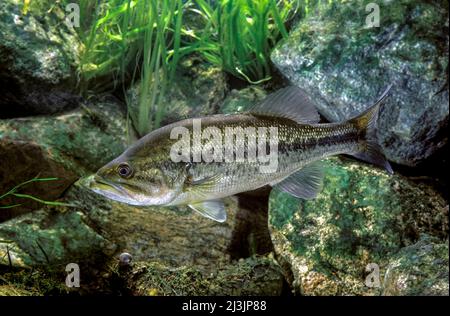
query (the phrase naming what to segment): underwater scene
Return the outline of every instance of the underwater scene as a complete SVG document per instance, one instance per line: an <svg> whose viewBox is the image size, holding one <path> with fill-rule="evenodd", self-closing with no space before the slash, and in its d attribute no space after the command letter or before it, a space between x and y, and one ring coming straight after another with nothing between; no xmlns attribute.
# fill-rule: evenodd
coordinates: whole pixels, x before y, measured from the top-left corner
<svg viewBox="0 0 450 316"><path fill-rule="evenodd" d="M296 300L295 296L449 296L448 120L449 116L449 1L435 0L0 0L0 296L281 296ZM265 311L265 301L253 301L245 310ZM208 310L209 306L194 306L189 300L188 310Z"/></svg>

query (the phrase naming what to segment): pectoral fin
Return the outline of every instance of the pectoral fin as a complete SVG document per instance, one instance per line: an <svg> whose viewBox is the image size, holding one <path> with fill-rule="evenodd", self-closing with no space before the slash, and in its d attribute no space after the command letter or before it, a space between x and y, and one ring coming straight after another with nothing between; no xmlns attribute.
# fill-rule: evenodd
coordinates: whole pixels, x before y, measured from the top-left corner
<svg viewBox="0 0 450 316"><path fill-rule="evenodd" d="M185 191L190 191L198 195L202 196L202 200L205 191L209 191L212 188L217 185L221 178L221 174L220 173L216 173L216 174L198 178L194 178L192 174L189 174L185 181L184 186Z"/></svg>
<svg viewBox="0 0 450 316"><path fill-rule="evenodd" d="M189 204L188 206L202 215L218 222L222 222L226 221L227 215L226 216L226 211L223 202L220 200L207 200L209 201L204 201L193 204Z"/></svg>
<svg viewBox="0 0 450 316"><path fill-rule="evenodd" d="M307 199L314 199L321 190L323 181L323 168L320 162L316 162L306 166L275 185L274 187L280 190L290 194L298 198Z"/></svg>

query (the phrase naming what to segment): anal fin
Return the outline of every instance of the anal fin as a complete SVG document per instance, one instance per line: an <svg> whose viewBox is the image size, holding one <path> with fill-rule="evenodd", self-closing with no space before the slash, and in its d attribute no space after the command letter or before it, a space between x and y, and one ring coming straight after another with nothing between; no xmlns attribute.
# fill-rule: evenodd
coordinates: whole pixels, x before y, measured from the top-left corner
<svg viewBox="0 0 450 316"><path fill-rule="evenodd" d="M290 194L298 198L307 199L314 199L321 190L323 182L323 176L324 176L322 163L318 162L315 162L305 166L301 169L275 185L274 187L280 190Z"/></svg>

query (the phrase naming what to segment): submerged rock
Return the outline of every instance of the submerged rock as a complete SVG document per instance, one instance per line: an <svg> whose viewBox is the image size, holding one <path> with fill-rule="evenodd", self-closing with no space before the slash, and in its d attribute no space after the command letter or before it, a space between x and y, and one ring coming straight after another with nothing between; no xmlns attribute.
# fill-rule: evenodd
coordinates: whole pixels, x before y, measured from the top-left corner
<svg viewBox="0 0 450 316"><path fill-rule="evenodd" d="M40 266L54 266L88 259L93 262L101 259L103 254L113 247L90 225L89 219L82 212L69 210L65 211L45 208L15 218L0 224L0 265L9 265L24 268Z"/></svg>
<svg viewBox="0 0 450 316"><path fill-rule="evenodd" d="M205 275L195 266L168 267L158 263L137 263L131 270L121 274L121 276L125 281L126 286L130 291L132 295L144 295L148 296L161 295L175 295L179 296L190 295L226 295L237 296L260 295L280 295L283 289L284 279L281 269L273 258L267 257L254 257L219 265L214 273Z"/></svg>
<svg viewBox="0 0 450 316"><path fill-rule="evenodd" d="M379 286L366 286L366 279L370 273L365 271L369 264L378 266L381 278L388 265L401 248L415 243L422 234L429 234L444 240L448 237L448 205L444 198L430 189L418 185L399 175L390 176L383 171L352 161L344 161L335 158L324 161L325 172L324 187L316 199L307 201L294 198L287 194L273 190L270 196L269 211L269 227L276 254L290 279L293 290L304 295L381 295L381 280L378 281ZM424 279L434 278L434 275L425 275Z"/></svg>
<svg viewBox="0 0 450 316"><path fill-rule="evenodd" d="M52 200L59 198L64 191L79 177L94 172L100 167L123 152L127 143L126 134L126 115L121 106L116 100L103 98L82 106L75 110L55 116L41 116L0 120L0 153L0 188L9 189L20 183L36 177L57 177L57 181L33 183L25 187L22 193L32 194L43 199ZM14 216L23 212L40 207L39 203L25 199L12 199L6 198L1 200L1 205L9 205L19 203L25 203L13 209L4 209L0 214L0 221Z"/></svg>
<svg viewBox="0 0 450 316"><path fill-rule="evenodd" d="M280 44L272 53L272 60L282 73L295 84L305 89L316 103L321 114L331 121L345 120L361 112L377 100L383 91L389 84L393 84L390 94L381 111L378 126L378 139L388 160L413 167L430 156L447 143L447 135L449 108L448 79L448 51L449 47L448 28L448 2L436 1L379 1L380 15L380 27L367 27L365 20L369 14L365 8L369 1L360 0L356 2L338 3L323 6L319 14L312 13L293 30L286 41Z"/></svg>
<svg viewBox="0 0 450 316"><path fill-rule="evenodd" d="M21 1L5 0L0 2L0 118L56 113L78 106L79 97L73 94L77 79L76 72L79 61L79 54L81 43L74 29L67 26L65 22L65 12L57 5L49 3L49 7L36 10L29 10L26 14L22 10L23 3ZM38 6L41 4L31 2L32 7Z"/></svg>
<svg viewBox="0 0 450 316"><path fill-rule="evenodd" d="M255 85L244 88L240 90L232 90L226 98L223 103L220 109L220 113L225 114L231 114L235 113L244 112L260 101L262 101L267 94L265 90L260 87Z"/></svg>
<svg viewBox="0 0 450 316"><path fill-rule="evenodd" d="M23 288L12 285L0 285L0 296L34 296L39 295L39 293L33 292Z"/></svg>
<svg viewBox="0 0 450 316"><path fill-rule="evenodd" d="M399 296L436 295L449 296L449 249L448 240L444 243L438 239L425 236L420 241L413 245L404 248L399 251L390 262L385 275L383 287L383 295L392 295Z"/></svg>

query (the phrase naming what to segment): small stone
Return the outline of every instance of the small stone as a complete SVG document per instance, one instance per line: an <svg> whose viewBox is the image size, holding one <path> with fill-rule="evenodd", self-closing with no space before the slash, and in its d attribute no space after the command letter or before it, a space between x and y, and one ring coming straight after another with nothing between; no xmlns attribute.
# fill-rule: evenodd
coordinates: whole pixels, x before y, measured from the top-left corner
<svg viewBox="0 0 450 316"><path fill-rule="evenodd" d="M132 261L132 257L131 254L125 252L125 253L120 254L119 259L119 265L122 266L128 266L130 265Z"/></svg>

